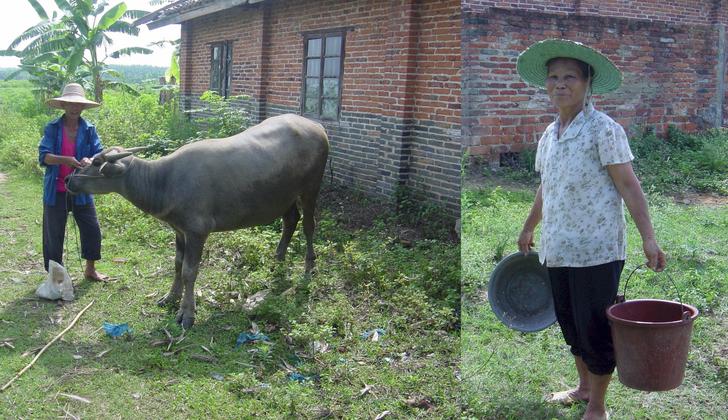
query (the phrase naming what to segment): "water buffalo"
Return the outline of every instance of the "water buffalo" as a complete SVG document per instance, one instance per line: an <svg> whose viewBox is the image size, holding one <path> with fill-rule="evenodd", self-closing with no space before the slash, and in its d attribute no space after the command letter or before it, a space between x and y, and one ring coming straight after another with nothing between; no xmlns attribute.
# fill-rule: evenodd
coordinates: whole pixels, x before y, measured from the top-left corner
<svg viewBox="0 0 728 420"><path fill-rule="evenodd" d="M170 292L159 301L159 305L176 304L183 298L175 320L187 329L193 325L195 313L194 286L205 241L211 232L226 231L269 223L282 216L283 231L275 256L282 261L300 217L299 204L303 214L303 227L307 244L305 264L307 273L313 267L315 255L312 243L314 228L314 210L327 159L329 146L327 136L322 126L301 116L289 114L270 118L246 131L228 138L205 140L183 146L170 155L151 161L132 156L138 149L110 148L93 157L92 163L66 179L67 189L73 193L119 193L141 210L171 225L176 234L175 277Z"/></svg>

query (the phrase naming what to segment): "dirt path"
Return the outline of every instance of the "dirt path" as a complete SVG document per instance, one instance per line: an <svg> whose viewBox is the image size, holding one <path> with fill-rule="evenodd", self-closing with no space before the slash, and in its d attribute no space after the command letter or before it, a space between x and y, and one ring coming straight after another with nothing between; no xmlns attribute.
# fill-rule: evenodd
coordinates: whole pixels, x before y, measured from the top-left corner
<svg viewBox="0 0 728 420"><path fill-rule="evenodd" d="M690 205L719 206L728 205L728 196L720 196L715 194L693 193L685 193L674 196L674 201L677 203Z"/></svg>

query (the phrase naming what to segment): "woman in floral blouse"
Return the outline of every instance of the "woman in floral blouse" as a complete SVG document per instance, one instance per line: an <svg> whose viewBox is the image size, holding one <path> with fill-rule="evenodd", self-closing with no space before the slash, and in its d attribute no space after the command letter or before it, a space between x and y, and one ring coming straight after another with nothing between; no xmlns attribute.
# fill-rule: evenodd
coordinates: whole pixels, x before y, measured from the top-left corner
<svg viewBox="0 0 728 420"><path fill-rule="evenodd" d="M566 40L550 39L533 44L519 56L517 68L522 78L530 84L545 88L559 115L547 128L539 141L535 166L542 179L534 203L518 240L519 251L527 253L534 244L534 230L541 221L539 256L548 269L558 323L574 357L579 377L577 388L551 394L550 400L567 405L581 401L588 402L583 419L602 419L608 417L605 406L605 394L616 364L605 309L614 302L626 254L626 232L623 206L625 202L641 235L648 267L659 272L665 268L665 255L657 245L645 198L631 165L632 156L624 129L604 113L596 110L591 101L591 93L604 93L617 89L621 83L621 73L608 58L583 44Z"/></svg>

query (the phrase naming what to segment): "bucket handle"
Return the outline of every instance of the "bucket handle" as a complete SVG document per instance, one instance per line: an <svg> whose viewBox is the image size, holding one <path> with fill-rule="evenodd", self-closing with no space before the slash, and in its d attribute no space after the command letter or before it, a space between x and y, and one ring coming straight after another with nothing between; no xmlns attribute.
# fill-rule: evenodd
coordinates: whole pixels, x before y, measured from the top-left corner
<svg viewBox="0 0 728 420"><path fill-rule="evenodd" d="M690 317L690 311L686 310L681 297L679 289L671 276L667 272L663 271L662 273L666 276L671 283L677 294L679 302L681 306L682 316L683 321L687 321ZM623 288L623 293L616 296L615 303L621 303L625 302L626 298L626 292L628 283L632 276L638 269L643 268L648 266L644 263L639 265L632 270L628 276Z"/></svg>

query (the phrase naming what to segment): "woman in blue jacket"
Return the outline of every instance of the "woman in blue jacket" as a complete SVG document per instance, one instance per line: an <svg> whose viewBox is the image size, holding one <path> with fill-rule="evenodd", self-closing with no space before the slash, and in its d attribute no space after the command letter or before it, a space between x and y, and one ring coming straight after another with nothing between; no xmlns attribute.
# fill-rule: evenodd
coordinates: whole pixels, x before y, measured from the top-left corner
<svg viewBox="0 0 728 420"><path fill-rule="evenodd" d="M45 269L47 270L51 259L62 265L65 230L68 211L72 212L80 233L82 258L86 260L84 275L87 279L95 281L106 281L108 277L98 272L95 267L95 261L100 260L101 234L92 196L88 194L71 195L67 193L64 182L65 178L77 168L85 167L92 162L90 158L103 149L95 128L79 116L84 109L100 106L99 104L85 98L84 90L79 84L71 83L65 86L61 96L48 101L49 106L64 110L64 115L46 125L44 135L39 144L39 164L45 168L43 200L44 205L43 218L43 252Z"/></svg>

